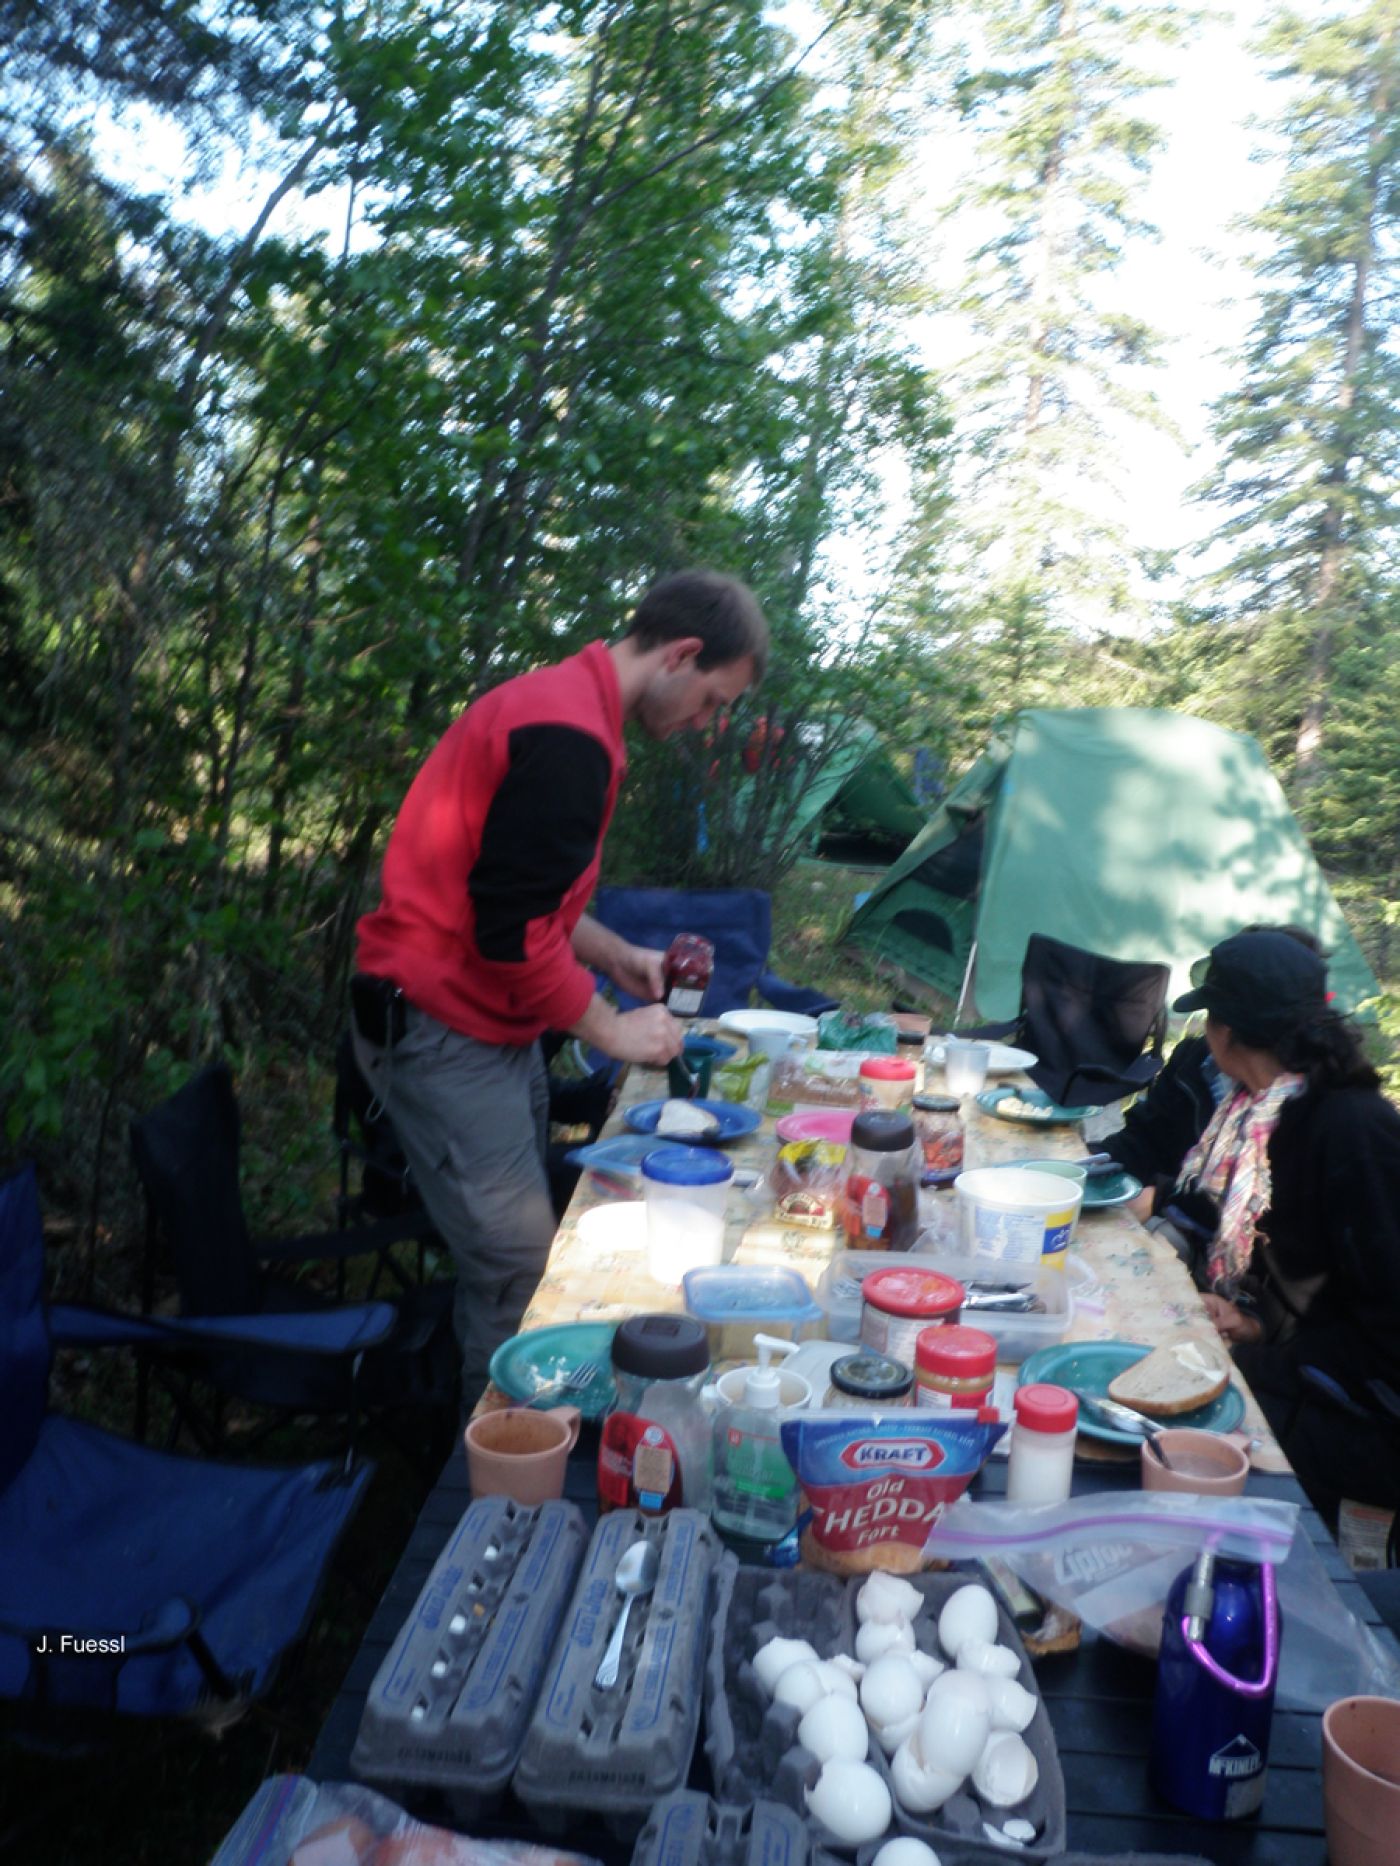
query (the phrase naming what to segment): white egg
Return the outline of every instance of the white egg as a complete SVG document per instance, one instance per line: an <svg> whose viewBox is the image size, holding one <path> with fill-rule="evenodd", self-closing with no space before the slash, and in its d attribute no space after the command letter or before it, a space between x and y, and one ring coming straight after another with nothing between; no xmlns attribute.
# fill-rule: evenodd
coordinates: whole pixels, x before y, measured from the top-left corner
<svg viewBox="0 0 1400 1866"><path fill-rule="evenodd" d="M868 1753L869 1734L865 1720L857 1704L843 1697L826 1696L813 1705L802 1718L797 1734L800 1745L823 1763L836 1758L864 1762Z"/></svg>
<svg viewBox="0 0 1400 1866"><path fill-rule="evenodd" d="M918 1748L919 1737L917 1731L898 1747L891 1761L891 1774L895 1795L901 1807L911 1814L930 1813L941 1807L959 1788L964 1778L925 1763Z"/></svg>
<svg viewBox="0 0 1400 1866"><path fill-rule="evenodd" d="M976 1673L947 1671L932 1683L921 1717L918 1738L920 1754L927 1764L963 1778L972 1770L982 1753L990 1731L990 1713L985 1683Z"/></svg>
<svg viewBox="0 0 1400 1866"><path fill-rule="evenodd" d="M755 1655L753 1662L755 1672L762 1687L771 1697L783 1672L790 1666L800 1661L816 1662L819 1656L807 1641L775 1637L764 1644Z"/></svg>
<svg viewBox="0 0 1400 1866"><path fill-rule="evenodd" d="M868 1668L859 1686L859 1702L866 1715L877 1730L889 1724L905 1721L920 1711L926 1690L913 1666L904 1655L892 1651L874 1661Z"/></svg>
<svg viewBox="0 0 1400 1866"><path fill-rule="evenodd" d="M920 1678L927 1692L928 1687L946 1668L942 1661L930 1654L917 1650L910 1656L909 1661Z"/></svg>
<svg viewBox="0 0 1400 1866"><path fill-rule="evenodd" d="M1013 1650L1003 1645L990 1642L974 1636L964 1640L957 1654L957 1664L960 1669L969 1670L988 1676L1016 1677L1020 1670L1020 1660Z"/></svg>
<svg viewBox="0 0 1400 1866"><path fill-rule="evenodd" d="M1037 1702L1035 1695L1013 1678L991 1677L986 1680L992 1731L1009 1730L1018 1733L1024 1732L1034 1716Z"/></svg>
<svg viewBox="0 0 1400 1866"><path fill-rule="evenodd" d="M879 1838L888 1828L892 1812L890 1792L880 1775L866 1763L837 1758L824 1764L815 1786L805 1791L807 1804L814 1817L838 1840L850 1845L859 1845Z"/></svg>
<svg viewBox="0 0 1400 1866"><path fill-rule="evenodd" d="M788 1705L803 1713L829 1694L819 1664L804 1660L785 1668L772 1695L774 1703Z"/></svg>
<svg viewBox="0 0 1400 1866"><path fill-rule="evenodd" d="M826 1694L840 1696L854 1703L857 1699L857 1682L847 1669L833 1660L818 1661L816 1668Z"/></svg>
<svg viewBox="0 0 1400 1866"><path fill-rule="evenodd" d="M1038 1767L1034 1755L1019 1735L1011 1732L996 1732L990 1736L972 1772L973 1786L984 1801L994 1806L1009 1807L1024 1801L1034 1788L1038 1778Z"/></svg>
<svg viewBox="0 0 1400 1866"><path fill-rule="evenodd" d="M885 1843L874 1856L871 1866L941 1866L938 1856L925 1842L911 1836L901 1836Z"/></svg>
<svg viewBox="0 0 1400 1866"><path fill-rule="evenodd" d="M925 1605L925 1597L912 1583L882 1570L874 1570L858 1592L855 1603L857 1619L863 1624L868 1622L889 1623L901 1620L913 1622Z"/></svg>
<svg viewBox="0 0 1400 1866"><path fill-rule="evenodd" d="M862 1663L850 1655L841 1653L822 1663L838 1668L846 1673L852 1681L858 1684L866 1668Z"/></svg>
<svg viewBox="0 0 1400 1866"><path fill-rule="evenodd" d="M915 1640L912 1627L907 1621L879 1622L872 1621L859 1626L855 1642L855 1656L862 1663L868 1665L886 1653L892 1651L901 1651L907 1654L915 1651Z"/></svg>
<svg viewBox="0 0 1400 1866"><path fill-rule="evenodd" d="M919 1727L919 1712L895 1723L887 1724L875 1729L874 1733L881 1748L887 1756L891 1756L906 1739Z"/></svg>
<svg viewBox="0 0 1400 1866"><path fill-rule="evenodd" d="M956 1660L964 1642L971 1638L980 1638L990 1643L995 1641L998 1625L998 1615L995 1601L989 1590L980 1584L972 1583L959 1588L946 1600L939 1616L938 1627L939 1642L945 1654L951 1659Z"/></svg>

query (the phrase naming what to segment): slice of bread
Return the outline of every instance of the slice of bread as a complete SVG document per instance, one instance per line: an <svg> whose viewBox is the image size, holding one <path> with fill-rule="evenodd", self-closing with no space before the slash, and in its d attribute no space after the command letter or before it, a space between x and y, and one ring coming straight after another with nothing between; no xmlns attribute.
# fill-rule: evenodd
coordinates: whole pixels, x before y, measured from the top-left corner
<svg viewBox="0 0 1400 1866"><path fill-rule="evenodd" d="M1228 1352L1221 1344L1196 1337L1156 1347L1109 1383L1108 1397L1152 1417L1170 1417L1197 1409L1218 1397L1229 1382L1231 1364Z"/></svg>

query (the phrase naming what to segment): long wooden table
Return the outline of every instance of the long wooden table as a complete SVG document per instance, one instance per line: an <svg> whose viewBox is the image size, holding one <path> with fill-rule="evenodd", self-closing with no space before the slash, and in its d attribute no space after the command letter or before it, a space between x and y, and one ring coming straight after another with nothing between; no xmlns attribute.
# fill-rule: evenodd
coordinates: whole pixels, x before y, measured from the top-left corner
<svg viewBox="0 0 1400 1866"><path fill-rule="evenodd" d="M1214 1827L1181 1816L1156 1799L1146 1779L1155 1666L1087 1632L1077 1651L1039 1661L1036 1674L1056 1734L1066 1784L1070 1846L1088 1852L1152 1851L1199 1856L1220 1866L1324 1866L1319 1715L1279 1708L1274 1715L1268 1785L1261 1814L1247 1821ZM1203 1327L1200 1301L1176 1257L1121 1211L1085 1214L1075 1245L1101 1282L1101 1304L1076 1314L1074 1336L1120 1336L1154 1342ZM469 1501L465 1459L457 1453L448 1462L362 1642L308 1764L308 1774L321 1781L351 1779L350 1756L368 1690L394 1636L414 1605L438 1554ZM590 1252L577 1226L601 1198L585 1177L564 1221L525 1327L679 1306L679 1294L652 1281L638 1252ZM1299 1531L1312 1541L1329 1578L1357 1619L1377 1627L1377 1615L1286 1467L1271 1473L1261 1467L1282 1462L1251 1399L1248 1425L1261 1438L1249 1491L1302 1505ZM760 1227L736 1213L728 1242L737 1261L789 1261L815 1274L838 1241L833 1235ZM1060 1155L1080 1150L1078 1138L1065 1130L1015 1129L968 1109L968 1161ZM587 1429L569 1468L566 1492L592 1519L597 1432ZM1075 1494L1133 1488L1138 1480L1135 1462L1076 1465ZM613 1866L623 1866L629 1851L598 1825L580 1821L568 1844ZM479 1833L531 1838L527 1817L508 1800L501 1813L475 1825ZM763 1167L774 1144L767 1124L733 1150L738 1160ZM622 1090L623 1104L660 1093L656 1078L636 1070ZM991 1460L973 1493L995 1497L1005 1488L1005 1462ZM690 1785L708 1790L703 1756L698 1746ZM416 1806L426 1819L443 1817L430 1801Z"/></svg>

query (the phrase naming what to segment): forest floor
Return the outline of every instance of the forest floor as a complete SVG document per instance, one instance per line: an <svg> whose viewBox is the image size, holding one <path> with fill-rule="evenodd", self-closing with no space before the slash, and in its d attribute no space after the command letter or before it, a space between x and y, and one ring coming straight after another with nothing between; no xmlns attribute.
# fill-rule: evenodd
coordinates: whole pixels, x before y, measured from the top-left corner
<svg viewBox="0 0 1400 1866"><path fill-rule="evenodd" d="M394 1446L377 1441L367 1448L376 1461L375 1477L338 1556L303 1648L264 1704L218 1735L187 1725L121 1724L90 1750L43 1752L10 1740L17 1728L12 1711L0 1713L0 1858L25 1866L203 1866L259 1783L271 1774L302 1769L429 1488ZM776 894L772 967L788 979L824 989L854 1009L888 1008L893 994L891 981L870 961L835 944L856 895L874 885L880 871L805 862L796 869ZM119 1357L59 1357L53 1390L61 1406L127 1430L131 1416L130 1380L105 1366ZM315 1456L329 1449L311 1430L300 1430L279 1449L288 1462ZM50 1212L47 1227L51 1250L75 1235L76 1222ZM116 1263L134 1267L139 1260L139 1239L113 1239ZM328 1181L330 1175L329 1060L325 1080ZM120 1301L120 1291L103 1279L108 1298ZM244 1148L255 1151L259 1135L250 1130Z"/></svg>

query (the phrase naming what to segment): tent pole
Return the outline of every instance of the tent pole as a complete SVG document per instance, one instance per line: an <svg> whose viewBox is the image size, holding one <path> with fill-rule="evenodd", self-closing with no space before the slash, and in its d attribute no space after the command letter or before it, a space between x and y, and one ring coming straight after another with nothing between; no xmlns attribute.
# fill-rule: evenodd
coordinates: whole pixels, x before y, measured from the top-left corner
<svg viewBox="0 0 1400 1866"><path fill-rule="evenodd" d="M965 1003L968 995L973 967L976 955L978 942L975 938L971 944L960 990L955 1009L953 1022L955 1027L961 1022Z"/></svg>

